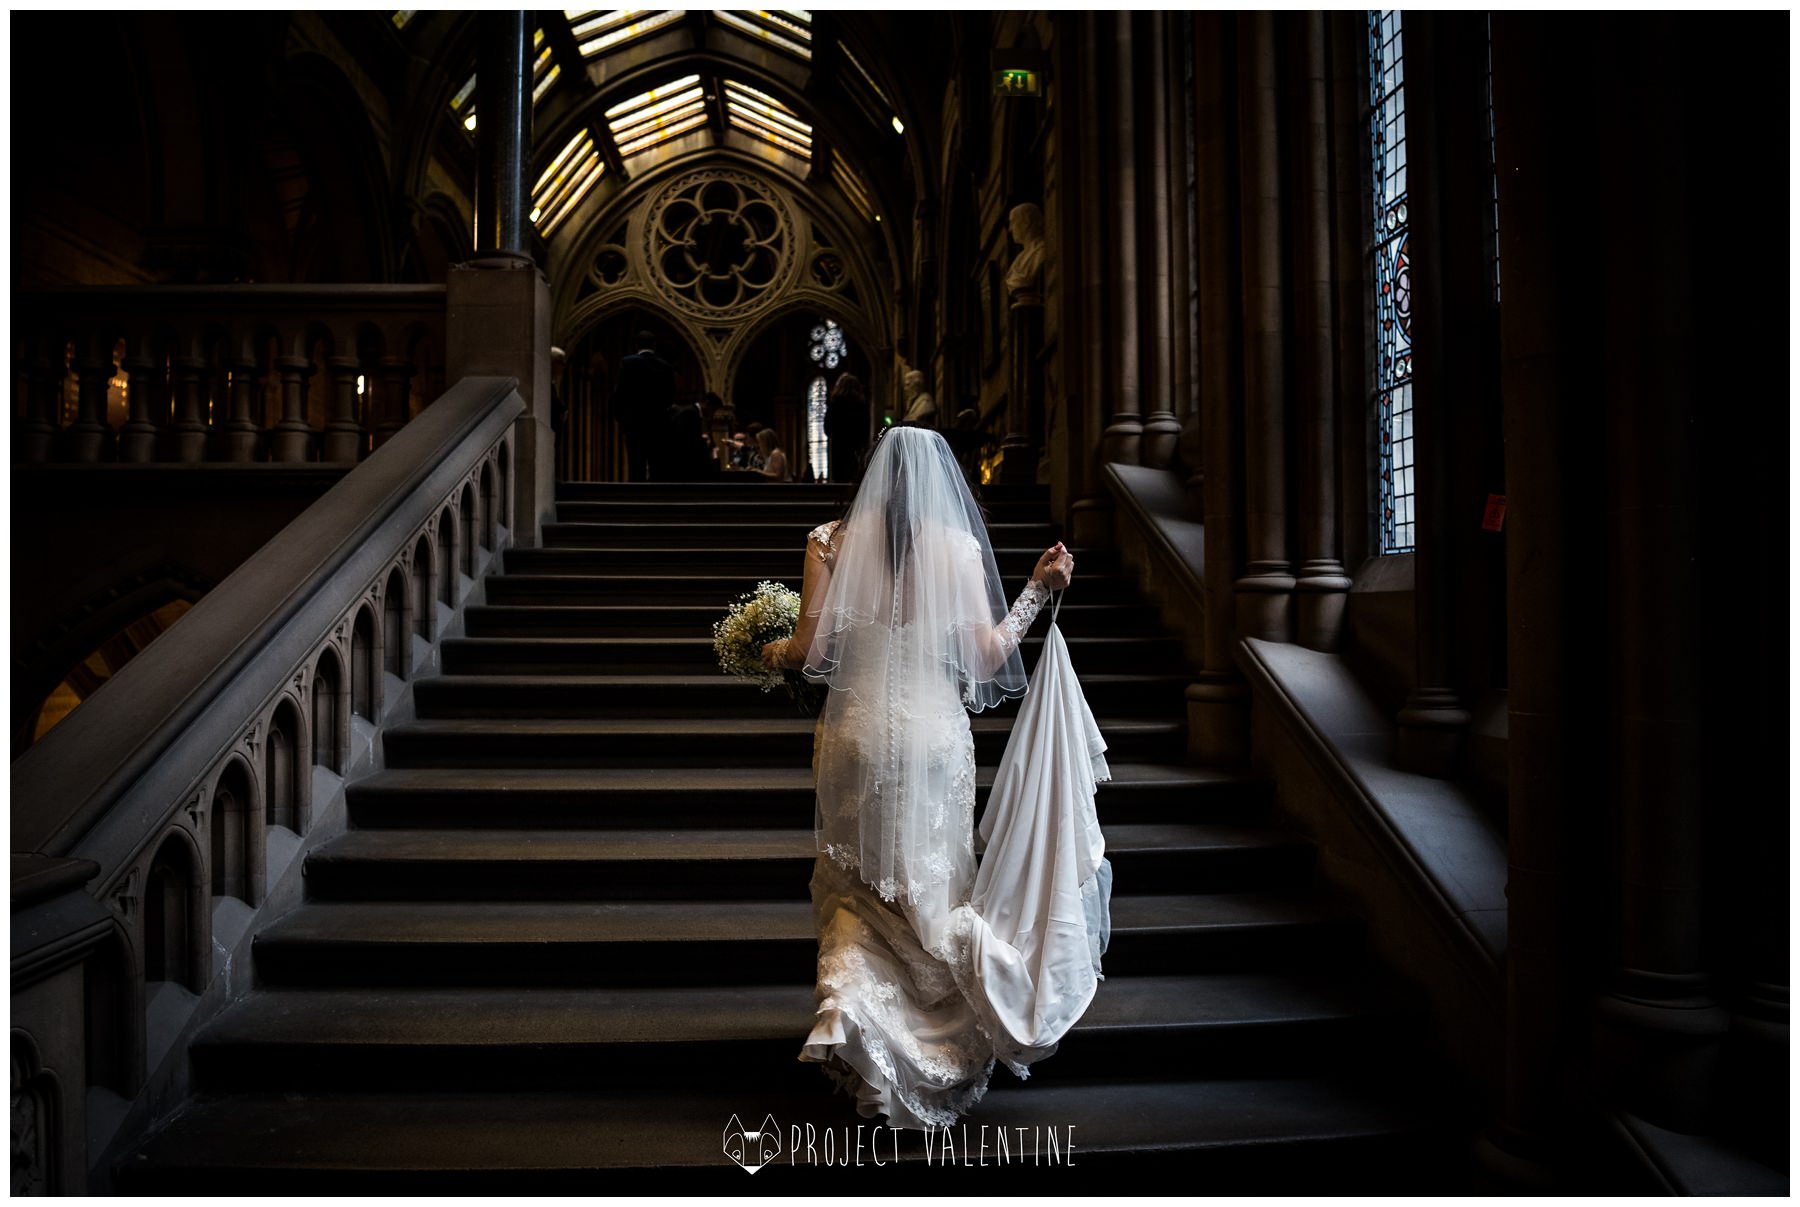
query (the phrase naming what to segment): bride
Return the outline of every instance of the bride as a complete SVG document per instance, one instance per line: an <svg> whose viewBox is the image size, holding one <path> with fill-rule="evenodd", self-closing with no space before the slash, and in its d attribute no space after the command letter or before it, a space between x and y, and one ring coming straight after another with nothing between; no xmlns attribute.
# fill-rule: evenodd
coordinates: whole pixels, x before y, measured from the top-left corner
<svg viewBox="0 0 1800 1207"><path fill-rule="evenodd" d="M996 936L1035 908L1030 901L989 902L992 928L970 901L978 879L974 843L975 759L968 714L1024 694L1028 686L1018 644L1051 592L1070 583L1074 559L1059 542L1042 555L1028 584L1008 610L982 515L944 438L930 428L897 427L880 435L845 515L809 533L796 635L763 647L768 666L798 668L831 686L815 729L816 836L819 852L810 886L819 941L816 1019L799 1059L820 1063L869 1118L881 1113L895 1127L947 1126L981 1099L997 1058L1022 1077L1029 1061L1048 1055L1091 998L1098 960L1090 964L1080 909L1092 911L1092 875L1074 911L1079 953L1022 939L1023 952ZM1013 868L1013 882L1034 887L1057 877L1034 847L1039 869ZM1057 930L1071 910L1056 903L1046 927Z"/></svg>

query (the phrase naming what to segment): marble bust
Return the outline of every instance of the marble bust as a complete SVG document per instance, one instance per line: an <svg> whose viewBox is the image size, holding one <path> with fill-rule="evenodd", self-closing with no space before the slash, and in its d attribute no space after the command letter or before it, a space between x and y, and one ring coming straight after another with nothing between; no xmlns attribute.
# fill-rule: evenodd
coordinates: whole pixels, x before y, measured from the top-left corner
<svg viewBox="0 0 1800 1207"><path fill-rule="evenodd" d="M925 376L921 370L909 369L903 377L907 403L902 422L909 423L929 422L936 412L935 400L925 387Z"/></svg>
<svg viewBox="0 0 1800 1207"><path fill-rule="evenodd" d="M1004 283L1009 299L1026 295L1034 298L1041 293L1043 269L1047 251L1042 210L1034 203L1023 203L1013 208L1009 216L1009 231L1013 240L1022 246L1005 275Z"/></svg>

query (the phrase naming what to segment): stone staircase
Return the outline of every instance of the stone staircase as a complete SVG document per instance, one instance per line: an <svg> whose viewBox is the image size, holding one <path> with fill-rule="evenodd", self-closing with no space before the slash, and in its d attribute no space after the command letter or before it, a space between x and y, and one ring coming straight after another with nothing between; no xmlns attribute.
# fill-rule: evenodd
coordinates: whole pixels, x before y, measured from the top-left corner
<svg viewBox="0 0 1800 1207"><path fill-rule="evenodd" d="M1113 777L1097 798L1116 877L1108 976L1085 1019L1024 1086L1003 1070L967 1124L1056 1129L1075 1140L1073 1163L930 1175L917 1132L854 1175L822 1174L823 1148L788 1163L791 1129L867 1126L798 1050L812 1018L810 717L716 671L709 628L731 598L763 577L798 586L805 532L837 512L826 488L755 483L712 486L565 484L543 548L511 551L443 652L442 673L414 684L418 720L384 732L385 767L348 787L349 830L306 859L306 903L257 935L254 988L190 1046L195 1097L117 1169L117 1187L131 1193L778 1191L875 1193L930 1184L941 1193L1099 1190L1140 1169L1192 1174L1204 1193L1455 1193L1460 1144L1446 1093L1417 1050L1418 1003L1365 956L1357 920L1314 887L1311 849L1272 824L1263 783L1185 762L1183 689L1191 677L1178 646L1106 553L1084 550L1058 620L1108 746ZM1010 598L1056 532L1041 487L990 489L993 541ZM732 1114L751 1128L772 1114L782 1132L782 1155L753 1181L722 1156L722 1134ZM983 799L1018 704L973 717ZM1034 666L1048 618L1040 617L1024 650Z"/></svg>

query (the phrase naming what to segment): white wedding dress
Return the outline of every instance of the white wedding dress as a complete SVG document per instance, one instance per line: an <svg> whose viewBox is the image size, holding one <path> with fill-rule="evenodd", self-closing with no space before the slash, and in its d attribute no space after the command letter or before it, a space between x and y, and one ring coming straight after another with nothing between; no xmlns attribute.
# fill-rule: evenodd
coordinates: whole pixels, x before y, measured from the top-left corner
<svg viewBox="0 0 1800 1207"><path fill-rule="evenodd" d="M910 620L890 630L882 659L859 659L854 645L842 652L845 690L831 690L815 728L814 757L819 852L810 886L819 943L816 1020L799 1059L820 1063L867 1117L884 1116L893 1127L948 1126L982 1098L997 1059L1023 1078L1028 1063L1048 1055L1090 1002L1107 936L1110 875L1092 805L1093 784L1106 776L1102 741L1068 668L1066 647L1054 625L983 816L985 855L978 873L974 826L976 764L967 704L950 675L899 673L915 634ZM861 868L857 851L873 848L867 833L897 814L904 819L906 856L893 867ZM1015 648L1049 593L1033 581L998 628L1007 649ZM809 534L809 554L831 566L835 520ZM979 557L981 547L967 536L952 556ZM899 765L903 754L908 774L884 776L870 768Z"/></svg>

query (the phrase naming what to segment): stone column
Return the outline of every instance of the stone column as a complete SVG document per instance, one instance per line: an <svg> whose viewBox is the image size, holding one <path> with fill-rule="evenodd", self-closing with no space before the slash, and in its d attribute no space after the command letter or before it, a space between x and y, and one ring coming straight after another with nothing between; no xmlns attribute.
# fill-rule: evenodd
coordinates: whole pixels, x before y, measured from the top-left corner
<svg viewBox="0 0 1800 1207"><path fill-rule="evenodd" d="M128 418L119 435L119 461L132 463L150 463L157 460L158 428L152 417L151 408L160 364L154 359L145 343L141 342L135 350L130 351L120 365L127 377Z"/></svg>
<svg viewBox="0 0 1800 1207"><path fill-rule="evenodd" d="M369 410L376 417L373 425L373 444L378 448L409 422L410 380L415 370L410 361L399 357L383 357L372 374L365 377L365 388L371 401Z"/></svg>
<svg viewBox="0 0 1800 1207"><path fill-rule="evenodd" d="M1112 15L1111 48L1114 68L1113 91L1122 129L1115 132L1112 202L1115 218L1115 261L1101 269L1109 274L1113 304L1111 335L1115 375L1106 387L1114 401L1102 441L1104 460L1140 464L1143 428L1140 393L1143 379L1139 295L1140 248L1139 231L1137 132L1131 119L1140 85L1135 73L1133 13L1122 11Z"/></svg>
<svg viewBox="0 0 1800 1207"><path fill-rule="evenodd" d="M1237 384L1243 346L1239 320L1238 237L1232 200L1237 169L1234 133L1237 112L1229 85L1233 38L1245 17L1216 12L1194 14L1196 179L1198 187L1195 244L1198 289L1198 386L1205 532L1203 585L1205 593L1203 672L1187 690L1190 752L1201 761L1236 762L1248 757L1249 693L1236 668L1236 583L1239 551L1236 535L1242 522L1241 425Z"/></svg>
<svg viewBox="0 0 1800 1207"><path fill-rule="evenodd" d="M180 463L197 463L206 460L208 427L203 415L207 362L199 357L190 355L174 358L173 371L176 399L176 411L170 434L172 458Z"/></svg>
<svg viewBox="0 0 1800 1207"><path fill-rule="evenodd" d="M1333 311L1334 272L1332 227L1331 128L1327 98L1326 14L1315 11L1293 16L1296 23L1300 126L1295 148L1298 154L1295 295L1299 483L1302 562L1296 584L1298 642L1315 650L1336 650L1351 582L1340 560L1335 472L1337 449L1334 364L1338 336ZM1354 338L1361 337L1361 323L1356 323Z"/></svg>
<svg viewBox="0 0 1800 1207"><path fill-rule="evenodd" d="M1495 113L1504 118L1498 150L1507 300L1501 310L1503 423L1507 454L1507 617L1518 639L1509 646L1508 833L1505 1072L1500 1116L1487 1136L1482 1160L1510 1186L1545 1186L1556 1164L1555 1138L1568 1130L1584 1029L1575 986L1586 977L1580 879L1590 876L1577 841L1604 789L1591 770L1593 733L1583 723L1598 689L1572 602L1596 586L1582 532L1569 523L1582 492L1559 458L1583 444L1585 420L1560 378L1558 359L1560 265L1549 232L1557 226L1565 197L1558 97L1544 84L1578 65L1542 14L1494 13L1493 26Z"/></svg>
<svg viewBox="0 0 1800 1207"><path fill-rule="evenodd" d="M110 346L103 346L104 336L91 336L86 345L78 354L76 365L79 389L77 419L66 432L69 459L76 462L95 462L113 459L113 434L107 422L107 393L114 368Z"/></svg>
<svg viewBox="0 0 1800 1207"><path fill-rule="evenodd" d="M1294 579L1288 553L1287 395L1282 243L1281 137L1276 59L1276 15L1264 11L1242 17L1239 62L1240 145L1242 213L1246 507L1247 566L1236 582L1239 634L1279 642L1291 640Z"/></svg>
<svg viewBox="0 0 1800 1207"><path fill-rule="evenodd" d="M234 462L251 462L256 460L262 430L253 417L254 394L257 384L256 361L249 357L241 357L228 362L230 374L230 415L225 427L225 459Z"/></svg>
<svg viewBox="0 0 1800 1207"><path fill-rule="evenodd" d="M1706 930L1707 809L1724 805L1702 761L1702 709L1730 706L1705 692L1702 669L1708 654L1702 642L1701 592L1721 589L1701 573L1712 537L1701 529L1698 459L1715 455L1700 439L1716 388L1709 349L1694 338L1715 268L1690 258L1690 234L1710 206L1671 183L1691 179L1713 161L1710 146L1692 144L1686 98L1665 86L1668 72L1687 68L1690 51L1673 25L1644 19L1613 36L1588 39L1600 128L1614 135L1595 143L1592 181L1607 219L1595 264L1612 286L1598 318L1605 439L1590 465L1606 473L1603 546L1611 589L1605 638L1611 645L1612 763L1620 856L1614 965L1598 1007L1597 1047L1621 1106L1657 1125L1684 1133L1706 1129L1715 1107L1714 1074L1730 1019L1715 995Z"/></svg>
<svg viewBox="0 0 1800 1207"><path fill-rule="evenodd" d="M1079 274L1064 274L1078 302L1079 323L1064 326L1063 347L1079 347L1081 378L1079 426L1072 417L1068 451L1070 544L1083 548L1100 548L1112 544L1111 501L1100 484L1100 465L1106 458L1104 442L1111 408L1116 350L1109 337L1113 299L1108 289L1111 203L1109 185L1113 148L1108 140L1107 121L1113 92L1108 72L1115 56L1107 36L1113 15L1086 11L1071 18L1077 30L1074 52L1080 72L1076 146L1076 164L1070 182L1079 204L1059 208L1078 219L1077 236L1059 251L1079 257Z"/></svg>
<svg viewBox="0 0 1800 1207"><path fill-rule="evenodd" d="M286 356L277 359L276 365L280 372L282 385L282 419L271 433L271 461L288 463L309 461L315 432L307 422L306 384L313 371L311 358L303 356Z"/></svg>
<svg viewBox="0 0 1800 1207"><path fill-rule="evenodd" d="M26 415L20 426L20 437L16 450L16 459L30 463L49 462L56 453L55 445L58 432L58 404L66 371L64 363L64 341L59 337L41 335L31 340L27 378Z"/></svg>
<svg viewBox="0 0 1800 1207"><path fill-rule="evenodd" d="M1142 176L1146 185L1139 210L1149 238L1140 245L1142 269L1126 260L1119 267L1122 274L1136 281L1149 280L1150 291L1143 387L1148 413L1144 423L1141 448L1142 464L1163 470L1173 466L1181 434L1181 423L1174 410L1175 331L1180 295L1176 282L1185 275L1185 267L1175 261L1173 231L1182 198L1172 173L1169 112L1174 94L1169 88L1167 66L1166 12L1149 12L1137 23L1143 44L1139 58L1147 70L1149 103L1140 107L1138 115L1145 119L1148 160Z"/></svg>
<svg viewBox="0 0 1800 1207"><path fill-rule="evenodd" d="M367 445L368 433L359 419L356 382L360 369L359 361L353 356L332 356L328 362L331 375L331 416L321 440L321 461L341 463L358 461Z"/></svg>
<svg viewBox="0 0 1800 1207"><path fill-rule="evenodd" d="M1411 247L1419 249L1411 258L1413 347L1422 350L1413 358L1414 534L1415 667L1413 688L1398 717L1396 762L1402 769L1440 777L1452 775L1460 763L1471 715L1459 693L1454 654L1457 615L1453 585L1457 521L1469 522L1469 516L1457 514L1450 487L1450 373L1443 354L1450 335L1444 259L1450 246L1444 231L1442 159L1430 150L1442 144L1437 45L1431 13L1407 15L1404 30L1408 104L1408 186Z"/></svg>

